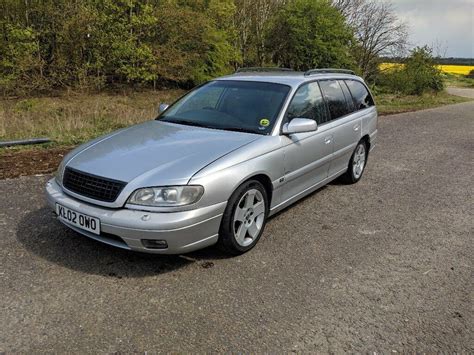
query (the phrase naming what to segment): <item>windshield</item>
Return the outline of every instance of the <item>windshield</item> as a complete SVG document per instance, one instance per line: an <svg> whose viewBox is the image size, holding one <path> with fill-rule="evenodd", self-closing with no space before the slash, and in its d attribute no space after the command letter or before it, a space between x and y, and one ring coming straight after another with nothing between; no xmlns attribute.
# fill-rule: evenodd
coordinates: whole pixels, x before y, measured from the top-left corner
<svg viewBox="0 0 474 355"><path fill-rule="evenodd" d="M227 81L212 81L192 91L179 100L158 117L158 119L167 122L218 129L247 132L261 134L270 134L279 112L290 90L289 86L274 83L239 81L225 80Z"/></svg>

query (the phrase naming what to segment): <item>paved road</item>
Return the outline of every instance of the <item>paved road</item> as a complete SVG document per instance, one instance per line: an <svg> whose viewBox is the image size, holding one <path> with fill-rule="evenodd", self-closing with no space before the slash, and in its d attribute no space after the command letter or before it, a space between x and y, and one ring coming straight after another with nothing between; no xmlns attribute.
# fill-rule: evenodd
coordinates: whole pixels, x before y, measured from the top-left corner
<svg viewBox="0 0 474 355"><path fill-rule="evenodd" d="M113 352L148 351L243 351L247 352L300 351L312 352L373 351L474 351L473 296L473 222L472 209L474 102L431 110L385 117L380 122L380 144L369 160L368 170L360 183L353 186L332 184L272 218L258 246L248 254L229 259L212 249L181 257L163 257L129 253L102 245L67 230L53 220L43 201L42 189L47 177L33 177L0 181L0 351Z"/></svg>
<svg viewBox="0 0 474 355"><path fill-rule="evenodd" d="M474 89L468 88L449 87L448 86L447 91L449 94L459 96L469 98L473 98L474 100Z"/></svg>

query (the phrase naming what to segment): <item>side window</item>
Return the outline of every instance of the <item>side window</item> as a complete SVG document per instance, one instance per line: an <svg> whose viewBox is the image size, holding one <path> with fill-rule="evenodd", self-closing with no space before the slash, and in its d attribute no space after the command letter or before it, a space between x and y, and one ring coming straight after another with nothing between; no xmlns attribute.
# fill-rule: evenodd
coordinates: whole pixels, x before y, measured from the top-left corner
<svg viewBox="0 0 474 355"><path fill-rule="evenodd" d="M300 87L295 94L289 106L287 114L287 118L289 122L294 118L306 118L315 120L319 124L326 122L326 109L320 88L317 82L311 82Z"/></svg>
<svg viewBox="0 0 474 355"><path fill-rule="evenodd" d="M350 112L354 112L355 110L354 100L353 99L351 93L348 88L344 81L338 81L343 91L346 101L346 103Z"/></svg>
<svg viewBox="0 0 474 355"><path fill-rule="evenodd" d="M353 97L356 105L356 110L359 110L374 106L374 101L370 94L366 88L363 84L357 81L353 80L347 80L346 82Z"/></svg>
<svg viewBox="0 0 474 355"><path fill-rule="evenodd" d="M320 82L321 88L328 105L331 117L331 121L350 113L350 111L347 105L345 97L341 87L337 80L325 80Z"/></svg>

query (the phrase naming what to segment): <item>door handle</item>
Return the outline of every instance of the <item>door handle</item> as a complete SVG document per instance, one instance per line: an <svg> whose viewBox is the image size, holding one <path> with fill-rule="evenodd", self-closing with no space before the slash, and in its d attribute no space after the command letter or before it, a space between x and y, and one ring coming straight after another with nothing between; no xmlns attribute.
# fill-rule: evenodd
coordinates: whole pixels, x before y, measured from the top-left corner
<svg viewBox="0 0 474 355"><path fill-rule="evenodd" d="M332 141L332 137L326 137L324 140L325 144L330 144Z"/></svg>
<svg viewBox="0 0 474 355"><path fill-rule="evenodd" d="M354 125L353 129L355 129L353 130L357 132L360 128L360 125L359 124L355 124L357 125Z"/></svg>

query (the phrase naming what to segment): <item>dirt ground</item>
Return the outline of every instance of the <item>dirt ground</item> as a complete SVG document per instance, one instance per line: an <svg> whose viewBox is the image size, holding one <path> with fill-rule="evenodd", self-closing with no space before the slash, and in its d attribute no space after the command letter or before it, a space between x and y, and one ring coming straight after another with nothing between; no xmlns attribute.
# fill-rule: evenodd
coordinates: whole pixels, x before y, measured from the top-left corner
<svg viewBox="0 0 474 355"><path fill-rule="evenodd" d="M0 152L0 179L13 178L24 176L39 174L46 174L54 172L57 168L64 155L68 153L73 147L56 147L58 148L18 150L11 150L5 149Z"/></svg>

